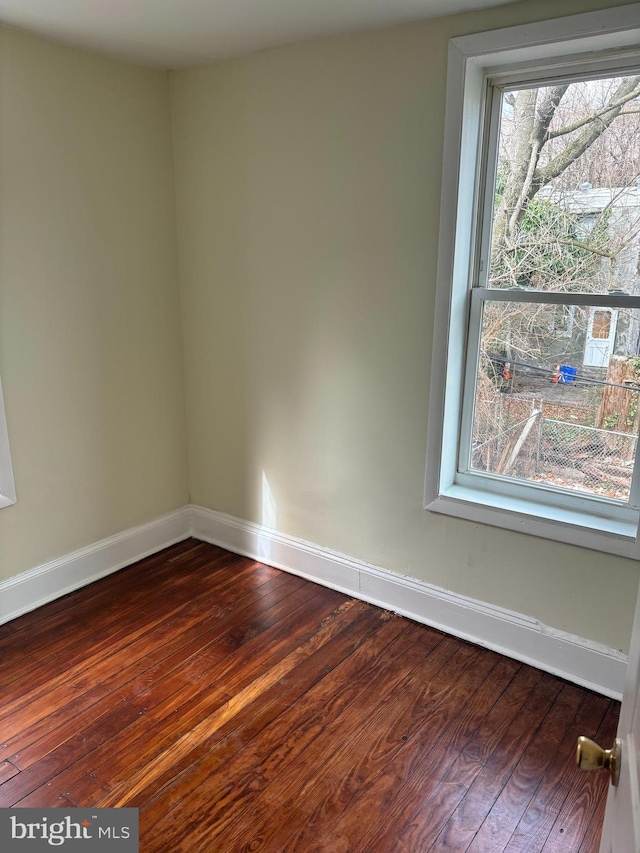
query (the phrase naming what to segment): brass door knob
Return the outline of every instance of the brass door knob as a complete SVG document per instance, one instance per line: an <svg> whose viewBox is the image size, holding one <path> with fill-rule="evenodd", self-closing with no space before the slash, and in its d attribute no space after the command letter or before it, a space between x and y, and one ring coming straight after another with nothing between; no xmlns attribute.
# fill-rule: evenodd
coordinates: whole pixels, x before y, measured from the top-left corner
<svg viewBox="0 0 640 853"><path fill-rule="evenodd" d="M579 768L583 770L604 769L610 772L611 782L615 787L618 783L620 772L621 740L616 738L611 749L602 749L598 744L586 737L580 736L577 741L576 762Z"/></svg>

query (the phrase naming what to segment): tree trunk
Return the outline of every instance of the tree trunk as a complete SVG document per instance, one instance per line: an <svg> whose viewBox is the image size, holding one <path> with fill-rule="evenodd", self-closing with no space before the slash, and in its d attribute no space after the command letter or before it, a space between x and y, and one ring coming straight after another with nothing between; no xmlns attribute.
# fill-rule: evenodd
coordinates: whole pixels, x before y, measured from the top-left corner
<svg viewBox="0 0 640 853"><path fill-rule="evenodd" d="M629 386L628 390L624 387L605 386L600 406L596 419L596 428L631 433L637 433L640 425L640 407L638 406L639 392L633 390L639 383L637 359L618 356L612 356L607 373L606 381L617 386Z"/></svg>
<svg viewBox="0 0 640 853"><path fill-rule="evenodd" d="M620 114L625 104L640 94L640 75L623 78L605 108L593 112L573 125L550 132L550 125L569 85L556 86L549 89L526 89L518 92L513 100L513 124L515 129L508 160L510 167L502 197L494 218L491 256L494 261L501 251L513 244L528 204L542 187L561 174L591 146ZM567 134L576 134L563 150L543 167L539 166L541 152L548 139Z"/></svg>

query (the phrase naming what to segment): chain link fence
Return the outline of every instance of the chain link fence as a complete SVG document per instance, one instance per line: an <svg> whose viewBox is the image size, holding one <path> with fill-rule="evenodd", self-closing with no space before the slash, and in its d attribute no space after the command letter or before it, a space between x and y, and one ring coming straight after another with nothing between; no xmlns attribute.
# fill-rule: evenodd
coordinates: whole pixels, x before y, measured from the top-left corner
<svg viewBox="0 0 640 853"><path fill-rule="evenodd" d="M591 493L627 501L629 497L637 439L636 435L568 423L540 417L536 451L536 480L548 481L552 484L582 490Z"/></svg>
<svg viewBox="0 0 640 853"><path fill-rule="evenodd" d="M637 435L599 428L544 417L539 409L533 409L528 416L514 423L502 422L496 432L484 441L475 441L472 454L472 468L532 482L537 482L625 501L629 498L637 440Z"/></svg>

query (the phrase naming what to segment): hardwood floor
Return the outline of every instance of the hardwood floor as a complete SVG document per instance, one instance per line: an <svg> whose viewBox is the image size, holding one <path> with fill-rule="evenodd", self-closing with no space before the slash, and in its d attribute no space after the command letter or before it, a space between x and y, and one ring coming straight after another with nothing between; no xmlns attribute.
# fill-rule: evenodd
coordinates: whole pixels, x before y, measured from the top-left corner
<svg viewBox="0 0 640 853"><path fill-rule="evenodd" d="M0 628L0 806L139 806L142 853L321 853L422 853L426 851L597 852L607 786L605 773L580 773L573 764L576 737L582 733L608 745L615 735L619 704L570 683L288 574L190 539Z"/></svg>

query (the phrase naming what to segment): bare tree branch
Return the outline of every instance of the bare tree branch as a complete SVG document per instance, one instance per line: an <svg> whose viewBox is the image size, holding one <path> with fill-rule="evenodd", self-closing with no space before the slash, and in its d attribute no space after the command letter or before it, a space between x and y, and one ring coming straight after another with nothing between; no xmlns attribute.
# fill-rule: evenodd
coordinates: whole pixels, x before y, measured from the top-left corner
<svg viewBox="0 0 640 853"><path fill-rule="evenodd" d="M640 94L640 75L623 79L608 104L608 109L584 127L582 133L548 164L541 169L537 170L532 185L534 192L562 173L595 142L612 122L617 118L626 102Z"/></svg>
<svg viewBox="0 0 640 853"><path fill-rule="evenodd" d="M562 245L565 245L583 249L602 257L612 259L616 258L616 252L609 252L579 240L558 239L556 242Z"/></svg>
<svg viewBox="0 0 640 853"><path fill-rule="evenodd" d="M545 143L548 133L548 129L558 106L568 87L568 83L550 89L541 103L536 112L529 141L530 149L530 155L525 177L519 195L509 219L507 231L510 236L514 234L524 206L530 197L535 174L542 148Z"/></svg>
<svg viewBox="0 0 640 853"><path fill-rule="evenodd" d="M601 109L593 112L572 124L548 133L547 140L555 139L561 136L569 134L596 120L608 112L613 105L610 103ZM631 92L622 100L622 104L634 99L640 92L640 88L637 88ZM619 115L628 115L634 112L640 112L639 109L634 111L623 111Z"/></svg>
<svg viewBox="0 0 640 853"><path fill-rule="evenodd" d="M564 245L579 248L605 258L616 259L616 253L607 251L576 239L567 239L553 236L550 240L534 239L527 241L520 240L516 248L523 249L531 247L537 249L541 249L546 246L555 245Z"/></svg>

